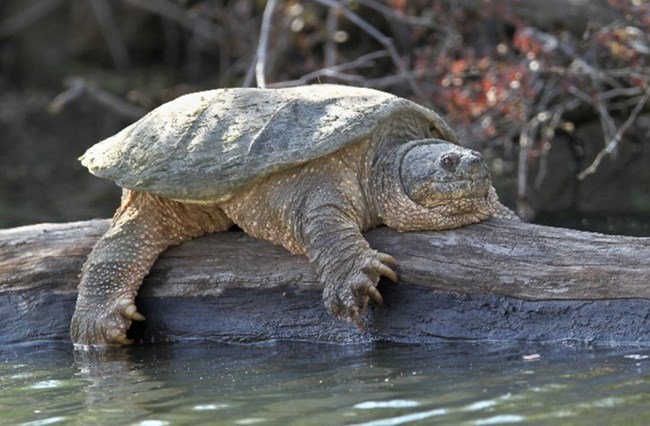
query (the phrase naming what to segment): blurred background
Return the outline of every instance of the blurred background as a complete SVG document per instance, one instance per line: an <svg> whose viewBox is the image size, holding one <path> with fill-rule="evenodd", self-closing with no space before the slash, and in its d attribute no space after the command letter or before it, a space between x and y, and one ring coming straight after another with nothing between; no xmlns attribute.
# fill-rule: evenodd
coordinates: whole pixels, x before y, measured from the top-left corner
<svg viewBox="0 0 650 426"><path fill-rule="evenodd" d="M461 136L464 145L481 151L487 157L500 198L527 221L607 232L650 236L650 3L645 0L412 0L271 0L0 0L0 228L42 222L60 222L111 216L119 202L120 191L113 183L93 177L76 160L88 147L123 128L157 106L184 93L224 87L259 86L275 87L328 82L378 88L441 111Z"/></svg>

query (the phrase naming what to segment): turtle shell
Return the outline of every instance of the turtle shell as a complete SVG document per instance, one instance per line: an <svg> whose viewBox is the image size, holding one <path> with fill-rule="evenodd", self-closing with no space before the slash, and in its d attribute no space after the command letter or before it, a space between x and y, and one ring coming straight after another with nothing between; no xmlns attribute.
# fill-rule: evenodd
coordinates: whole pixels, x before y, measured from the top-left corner
<svg viewBox="0 0 650 426"><path fill-rule="evenodd" d="M225 201L241 188L265 176L328 154L368 136L377 125L397 113L406 112L420 115L438 129L444 139L456 142L456 136L436 113L407 100L377 90L324 84L280 89L231 88L199 92L182 96L155 109L133 124L90 148L79 160L96 176L113 180L122 187L187 202L207 203Z"/></svg>

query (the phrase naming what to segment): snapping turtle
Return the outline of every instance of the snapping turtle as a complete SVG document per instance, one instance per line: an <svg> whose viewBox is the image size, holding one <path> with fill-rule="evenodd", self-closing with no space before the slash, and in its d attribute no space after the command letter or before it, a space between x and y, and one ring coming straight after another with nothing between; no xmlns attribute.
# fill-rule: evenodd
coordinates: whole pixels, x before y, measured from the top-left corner
<svg viewBox="0 0 650 426"><path fill-rule="evenodd" d="M498 201L481 154L459 146L456 135L435 112L393 95L374 90L326 84L284 89L221 89L185 95L159 107L124 130L90 148L80 160L95 175L113 180L125 190L120 208L116 211L111 227L97 243L83 266L76 307L71 326L71 337L75 344L130 344L126 332L132 320L145 320L134 305L135 294L157 257L164 249L209 232L225 231L235 223L248 234L282 246L294 253L308 256L324 286L324 305L336 316L353 321L363 329L362 313L370 298L381 305L383 299L376 286L381 275L396 281L392 256L371 249L361 232L383 223L400 231L451 229L484 220L494 214L511 215Z"/></svg>

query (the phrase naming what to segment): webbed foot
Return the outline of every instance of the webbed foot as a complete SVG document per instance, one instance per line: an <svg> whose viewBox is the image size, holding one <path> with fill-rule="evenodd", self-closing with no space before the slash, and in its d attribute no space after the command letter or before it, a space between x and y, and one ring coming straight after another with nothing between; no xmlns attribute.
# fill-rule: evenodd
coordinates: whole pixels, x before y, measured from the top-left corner
<svg viewBox="0 0 650 426"><path fill-rule="evenodd" d="M126 336L126 332L133 321L144 321L145 317L138 312L132 297L125 297L117 298L108 303L91 303L80 296L71 324L71 337L74 345L128 345L134 342Z"/></svg>
<svg viewBox="0 0 650 426"><path fill-rule="evenodd" d="M397 282L397 275L388 265L395 265L396 261L392 256L372 250L368 250L361 256L351 262L341 265L341 269L338 274L339 280L327 280L324 295L325 305L334 316L355 323L362 332L365 328L362 315L366 308L371 298L379 305L383 305L383 299L376 287L381 276L385 276L393 282Z"/></svg>

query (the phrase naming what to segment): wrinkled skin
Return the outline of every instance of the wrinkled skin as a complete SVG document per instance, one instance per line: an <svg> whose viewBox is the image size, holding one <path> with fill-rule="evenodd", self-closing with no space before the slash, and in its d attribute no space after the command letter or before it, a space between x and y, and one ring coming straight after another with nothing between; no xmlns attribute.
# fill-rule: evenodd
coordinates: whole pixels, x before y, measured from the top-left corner
<svg viewBox="0 0 650 426"><path fill-rule="evenodd" d="M396 262L391 256L371 249L361 233L382 223L401 231L450 229L481 221L493 215L513 217L512 213L498 202L484 161L478 153L438 139L440 133L414 118L391 124L390 128L379 126L371 138L348 146L334 153L273 175L248 186L227 201L211 205L184 203L141 192L127 191L108 231L95 246L83 268L77 303L71 326L72 341L79 345L128 344L127 331L132 321L145 320L135 307L134 299L143 279L161 252L168 247L210 232L224 231L235 223L250 235L282 246L294 253L306 255L314 265L324 288L323 296L326 307L336 317L350 321L363 330L363 313L371 299L380 304L384 301L376 286L382 275L396 282L397 276L391 268Z"/></svg>

